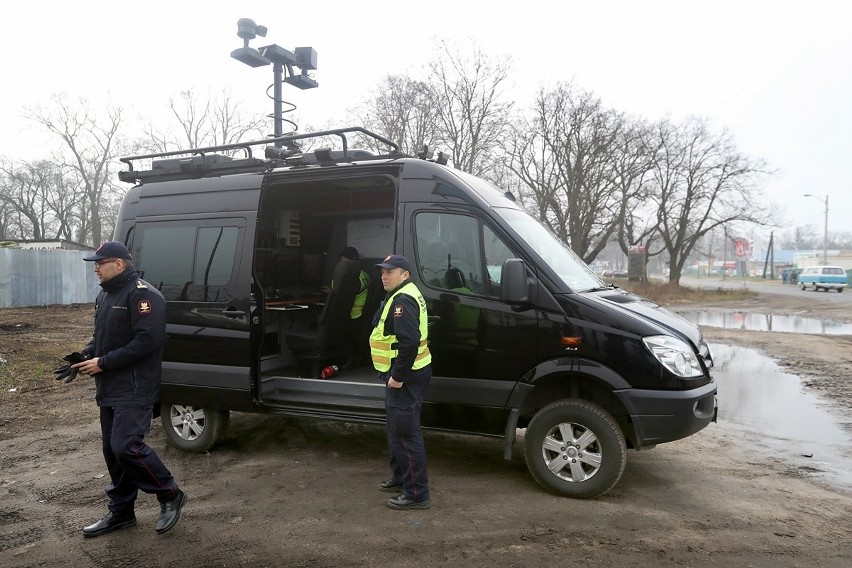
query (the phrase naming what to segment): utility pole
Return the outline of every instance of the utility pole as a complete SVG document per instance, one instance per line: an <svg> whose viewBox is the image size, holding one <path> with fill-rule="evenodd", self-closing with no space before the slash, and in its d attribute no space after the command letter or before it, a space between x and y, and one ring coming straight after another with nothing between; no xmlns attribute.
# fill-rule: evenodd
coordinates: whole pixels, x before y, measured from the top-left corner
<svg viewBox="0 0 852 568"><path fill-rule="evenodd" d="M824 217L824 228L823 251L823 265L827 264L827 246L828 224L829 202L829 197L826 193L824 201L825 206ZM812 197L820 199L817 195L809 194L804 194L804 196Z"/></svg>

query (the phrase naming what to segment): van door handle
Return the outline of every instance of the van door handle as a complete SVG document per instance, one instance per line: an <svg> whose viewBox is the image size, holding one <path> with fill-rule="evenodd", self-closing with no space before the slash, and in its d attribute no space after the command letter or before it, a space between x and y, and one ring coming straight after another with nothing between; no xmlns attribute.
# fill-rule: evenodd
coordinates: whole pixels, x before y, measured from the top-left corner
<svg viewBox="0 0 852 568"><path fill-rule="evenodd" d="M222 311L223 315L229 318L235 319L246 316L246 312L242 310L238 310L229 308Z"/></svg>

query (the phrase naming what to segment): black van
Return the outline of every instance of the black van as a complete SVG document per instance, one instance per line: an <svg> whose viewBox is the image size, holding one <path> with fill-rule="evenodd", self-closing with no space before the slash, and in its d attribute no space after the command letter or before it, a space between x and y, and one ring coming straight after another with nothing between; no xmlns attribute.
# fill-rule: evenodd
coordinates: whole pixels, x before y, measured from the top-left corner
<svg viewBox="0 0 852 568"><path fill-rule="evenodd" d="M653 303L602 282L577 256L523 209L511 195L474 176L447 167L440 158L404 156L392 142L358 127L232 145L123 158L129 169L119 173L122 181L135 182L120 207L115 236L131 249L137 269L164 294L168 307L161 404L162 423L169 441L183 450L203 452L213 446L226 430L230 410L379 424L384 422L384 389L370 363L367 344L369 321L384 294L374 266L390 253L404 254L416 266L413 278L427 300L434 374L423 410L423 426L504 438L505 459L510 459L517 429L524 429L525 458L532 475L547 491L585 499L601 495L618 483L626 463L626 448L646 449L691 435L716 419L716 390L709 347L696 326ZM371 276L362 323L354 325L348 314L358 287L347 286L336 254L349 245L362 254L357 265ZM349 148L348 137L367 136L388 146L381 156ZM343 149L300 152L299 139L339 140ZM335 377L323 379L319 370L333 364L341 369ZM267 144L263 158L254 156L251 149ZM336 281L328 296L320 290Z"/></svg>

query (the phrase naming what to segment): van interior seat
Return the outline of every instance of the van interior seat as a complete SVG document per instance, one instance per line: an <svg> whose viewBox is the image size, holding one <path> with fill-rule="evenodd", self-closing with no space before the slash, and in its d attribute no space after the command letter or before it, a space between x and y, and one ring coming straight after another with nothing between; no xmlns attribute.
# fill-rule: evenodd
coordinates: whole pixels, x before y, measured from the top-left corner
<svg viewBox="0 0 852 568"><path fill-rule="evenodd" d="M451 268L446 271L444 279L446 288L453 290L469 291L464 275L460 269L456 268Z"/></svg>
<svg viewBox="0 0 852 568"><path fill-rule="evenodd" d="M352 339L360 362L369 362L370 358L369 335L371 334L373 327L372 321L382 302L386 295L381 280L380 269L374 265L383 259L377 259L372 263L371 269L366 270L370 278L370 282L367 287L367 293L363 310L362 317L358 319L354 330L354 334Z"/></svg>
<svg viewBox="0 0 852 568"><path fill-rule="evenodd" d="M348 353L346 341L348 331L351 327L350 311L360 287L359 275L361 270L358 262L346 259L341 261L336 265L333 275L334 287L329 294L317 321L317 328L291 331L285 335L286 344L298 362L309 362L312 366L311 375L318 378L321 368L329 364L343 365L352 354Z"/></svg>

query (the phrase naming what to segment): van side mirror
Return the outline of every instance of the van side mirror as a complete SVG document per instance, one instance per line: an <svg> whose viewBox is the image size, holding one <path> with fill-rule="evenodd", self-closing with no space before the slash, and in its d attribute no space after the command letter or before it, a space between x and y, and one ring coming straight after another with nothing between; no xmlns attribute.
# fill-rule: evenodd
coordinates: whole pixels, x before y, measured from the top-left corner
<svg viewBox="0 0 852 568"><path fill-rule="evenodd" d="M501 301L511 304L521 304L530 302L530 285L527 275L526 265L522 259L512 258L506 260L502 266L501 283Z"/></svg>

